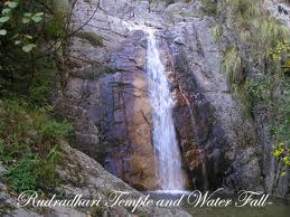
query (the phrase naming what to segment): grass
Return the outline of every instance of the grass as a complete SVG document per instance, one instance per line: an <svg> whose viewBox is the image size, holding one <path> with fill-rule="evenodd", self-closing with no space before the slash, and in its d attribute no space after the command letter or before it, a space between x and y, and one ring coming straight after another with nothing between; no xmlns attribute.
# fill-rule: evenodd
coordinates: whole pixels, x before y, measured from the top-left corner
<svg viewBox="0 0 290 217"><path fill-rule="evenodd" d="M71 125L65 121L58 121L49 115L50 108L32 108L26 103L17 98L18 99L13 99L1 101L0 106L0 118L1 122L0 129L0 160L6 167L9 171L5 174L5 178L12 190L19 192L26 190L40 190L45 192L55 187L57 183L56 167L61 159L61 155L59 149L59 141L66 138L72 129Z"/></svg>
<svg viewBox="0 0 290 217"><path fill-rule="evenodd" d="M42 2L32 0L28 1L11 1L17 5L9 15L11 19L1 26L9 31L6 36L1 36L0 69L0 162L8 170L4 177L10 189L19 192L25 190L39 190L45 192L51 191L57 184L56 166L62 159L59 145L61 141L67 138L72 130L72 126L67 121L58 119L55 117L49 98L55 93L56 87L64 85L64 78L66 73L64 65L66 59L64 54L67 46L68 34L66 27L67 19L70 9L68 0L49 2ZM23 23L23 14L39 12L45 16L37 23ZM22 45L33 44L34 49L29 51L24 51ZM4 13L4 6L0 10ZM49 8L53 8L52 14Z"/></svg>
<svg viewBox="0 0 290 217"><path fill-rule="evenodd" d="M234 37L231 37L231 42L229 46L225 49L223 59L223 71L226 73L233 92L240 100L247 115L249 114L255 119L257 115L255 112L256 108L263 108L263 112L270 120L272 131L273 145L274 149L280 148L282 143L285 151L282 158L289 159L290 153L290 137L289 133L290 129L290 80L287 74L289 69L288 67L290 60L290 31L273 17L272 17L262 8L263 0L254 1L250 0L223 0L213 4L212 0L202 0L205 8L208 8L210 15L215 17L217 21L222 20L213 30L213 35L217 42L228 39L226 33L222 31L222 26L226 23L233 33ZM285 164L290 164L287 160Z"/></svg>
<svg viewBox="0 0 290 217"><path fill-rule="evenodd" d="M217 9L217 3L213 0L201 0L203 6L203 10L209 15L214 16L217 14L218 7Z"/></svg>

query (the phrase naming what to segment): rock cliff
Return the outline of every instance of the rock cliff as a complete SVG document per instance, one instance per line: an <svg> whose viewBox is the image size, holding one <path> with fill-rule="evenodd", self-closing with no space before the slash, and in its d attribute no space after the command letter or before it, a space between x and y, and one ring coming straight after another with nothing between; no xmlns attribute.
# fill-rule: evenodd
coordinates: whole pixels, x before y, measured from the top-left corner
<svg viewBox="0 0 290 217"><path fill-rule="evenodd" d="M189 181L191 188L212 189L222 186L232 190L247 189L265 189L263 154L265 146L259 139L259 124L244 114L242 104L232 91L222 64L225 48L236 41L228 23L221 23L228 32L224 40L219 44L214 37L213 30L220 20L209 15L201 1L182 1L118 0L78 0L74 8L73 15L73 28L79 31L71 41L69 53L69 72L64 90L60 93L56 103L58 111L75 122L77 148L101 162L105 168L132 186L140 190L157 189L159 184L154 174L154 150L152 142L152 126L151 113L146 76L146 51L147 41L145 33L141 30L132 30L132 25L143 24L157 29L161 58L166 68L175 102L174 115L175 125L184 165L189 177ZM271 2L275 12L278 7L276 2ZM218 3L212 0L213 5Z"/></svg>

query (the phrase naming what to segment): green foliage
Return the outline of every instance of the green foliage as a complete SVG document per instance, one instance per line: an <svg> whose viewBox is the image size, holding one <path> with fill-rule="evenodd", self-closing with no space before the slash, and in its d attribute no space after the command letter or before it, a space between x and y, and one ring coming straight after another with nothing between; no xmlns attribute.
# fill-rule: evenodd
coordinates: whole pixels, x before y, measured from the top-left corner
<svg viewBox="0 0 290 217"><path fill-rule="evenodd" d="M48 104L48 100L54 87L55 87L56 77L56 67L52 65L48 64L44 63L46 64L42 64L44 68L40 71L35 72L35 76L32 78L31 83L27 91L27 92L29 96L29 100L33 103L37 105L44 105Z"/></svg>
<svg viewBox="0 0 290 217"><path fill-rule="evenodd" d="M95 33L96 32L80 32L76 34L78 37L88 40L92 45L97 47L98 46L103 46L103 38Z"/></svg>
<svg viewBox="0 0 290 217"><path fill-rule="evenodd" d="M283 153L283 162L289 166L289 162L284 159L289 159L290 133L290 81L286 74L290 71L288 65L290 66L290 44L289 40L290 33L288 29L268 14L262 8L263 1L259 0L255 1L249 0L223 0L218 3L217 15L226 13L226 21L231 27L236 34L235 43L225 50L223 62L224 70L227 73L232 89L241 100L245 106L245 110L251 114L256 107L263 108L263 111L271 121L272 126L273 139L277 145L274 145L274 156L280 160L281 145L278 144L284 144Z"/></svg>
<svg viewBox="0 0 290 217"><path fill-rule="evenodd" d="M70 1L71 0L50 0L51 3L54 11L55 12L54 15L57 19L66 19L66 18L69 14L71 10Z"/></svg>
<svg viewBox="0 0 290 217"><path fill-rule="evenodd" d="M6 175L7 180L14 191L19 192L25 190L41 190L45 191L53 187L57 184L56 167L60 159L59 142L68 136L72 129L71 125L65 121L58 121L48 114L53 109L49 107L43 108L31 108L29 104L18 98L5 100L0 103L0 118L1 122L0 129L0 159L8 168L8 172Z"/></svg>
<svg viewBox="0 0 290 217"><path fill-rule="evenodd" d="M259 103L267 102L268 104L271 100L271 96L273 87L271 86L274 84L271 76L267 76L259 75L261 76L257 76L257 78L253 79L248 79L245 84L245 88L247 91L248 96L249 94L249 98L252 102L252 105Z"/></svg>
<svg viewBox="0 0 290 217"><path fill-rule="evenodd" d="M284 164L285 166L290 167L290 150L288 146L287 148L287 145L283 143L279 143L275 148L275 150L273 152L274 157ZM287 174L285 170L282 170L281 174L279 175L284 176Z"/></svg>
<svg viewBox="0 0 290 217"><path fill-rule="evenodd" d="M11 185L12 188L17 192L21 192L26 190L37 189L37 174L35 174L35 169L38 163L39 158L38 160L37 156L31 155L29 155L24 157L14 165L10 167L9 171L6 175L8 181Z"/></svg>
<svg viewBox="0 0 290 217"><path fill-rule="evenodd" d="M48 38L59 41L61 39L65 38L66 36L65 28L65 24L63 19L58 17L52 17L48 23L46 23L45 29L46 35Z"/></svg>
<svg viewBox="0 0 290 217"><path fill-rule="evenodd" d="M17 46L21 46L22 50L27 53L31 52L36 46L33 36L28 32L24 29L29 29L30 27L34 28L35 24L39 24L43 19L44 13L42 12L27 12L20 9L27 5L24 1L14 0L10 0L3 3L3 8L1 13L0 20L1 36L7 38L9 42Z"/></svg>
<svg viewBox="0 0 290 217"><path fill-rule="evenodd" d="M216 42L220 40L222 36L223 32L223 29L221 25L217 25L212 28L212 33L214 38Z"/></svg>
<svg viewBox="0 0 290 217"><path fill-rule="evenodd" d="M52 2L57 3L61 1L43 0L7 0L0 2L0 97L2 101L0 99L0 161L4 164L8 171L5 177L9 185L14 191L18 192L26 190L40 190L46 192L57 185L56 167L61 159L61 153L59 147L60 142L68 137L72 130L72 126L68 122L55 119L53 113L53 108L49 104L49 98L55 85L58 71L58 64L57 58L61 55L66 43L66 25L63 15L54 15L53 6Z"/></svg>
<svg viewBox="0 0 290 217"><path fill-rule="evenodd" d="M52 1L40 0L28 0L26 1L14 0L0 2L0 92L0 96L8 95L12 92L21 95L31 95L34 101L37 97L37 103L46 104L48 96L55 81L56 73L58 73L56 61L61 52L59 52L64 46L66 39L66 24L63 17L55 16L52 7Z"/></svg>
<svg viewBox="0 0 290 217"><path fill-rule="evenodd" d="M202 1L204 11L208 14L211 15L215 16L217 13L217 3L213 0L202 0L201 3Z"/></svg>
<svg viewBox="0 0 290 217"><path fill-rule="evenodd" d="M251 103L251 108L253 108L257 105L261 106L262 105L268 117L271 121L272 133L275 144L274 145L274 150L273 154L277 160L283 162L285 166L290 166L290 125L290 82L288 77L281 78L276 76L270 75L261 75L257 78L253 79L248 79L245 85L245 89L248 97L248 99Z"/></svg>
<svg viewBox="0 0 290 217"><path fill-rule="evenodd" d="M237 47L231 47L227 49L224 55L223 64L224 70L228 76L230 80L231 83L239 83L239 77L241 77L242 69L242 60L236 48Z"/></svg>
<svg viewBox="0 0 290 217"><path fill-rule="evenodd" d="M8 167L8 173L6 174L6 178L12 189L17 192L21 192L27 190L41 190L45 191L50 189L56 186L58 182L56 172L56 168L57 164L60 160L61 155L59 151L57 150L57 146L55 146L48 155L44 158L35 153L28 153L18 160L13 164Z"/></svg>
<svg viewBox="0 0 290 217"><path fill-rule="evenodd" d="M275 63L272 65L279 65L280 55L276 56L276 58L273 58L273 53L277 51L280 46L281 49L281 44L287 44L289 41L289 31L286 27L282 25L276 20L261 10L261 6L262 2L260 0L256 1L246 0L235 0L231 1L227 0L224 0L222 5L225 7L229 7L231 12L230 21L233 27L238 34L240 42L243 46L243 50L248 53L247 54L251 56L253 64L260 64L264 61ZM236 56L241 56L240 52L233 54ZM273 69L268 70L277 70L277 68Z"/></svg>

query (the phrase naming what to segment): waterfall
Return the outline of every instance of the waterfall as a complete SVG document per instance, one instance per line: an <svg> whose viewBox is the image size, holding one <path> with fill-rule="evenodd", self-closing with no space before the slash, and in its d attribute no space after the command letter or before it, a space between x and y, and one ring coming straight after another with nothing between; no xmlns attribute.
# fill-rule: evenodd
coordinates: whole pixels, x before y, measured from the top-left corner
<svg viewBox="0 0 290 217"><path fill-rule="evenodd" d="M176 134L172 114L174 103L170 90L165 67L161 61L157 41L155 35L156 30L143 24L139 24L128 22L123 22L122 25L125 25L129 31L138 30L144 31L147 35L148 42L147 51L147 77L148 77L150 100L152 108L153 134L153 142L155 150L155 156L156 162L159 166L156 170L156 176L159 177L161 190L166 191L180 191L185 189L185 174L182 168L181 154L179 148L176 138Z"/></svg>
<svg viewBox="0 0 290 217"><path fill-rule="evenodd" d="M147 63L147 73L149 84L149 91L152 110L153 132L153 139L156 159L159 166L156 173L160 180L162 190L183 190L185 187L185 182L183 168L182 170L181 155L176 138L176 134L172 115L172 111L174 104L171 94L165 68L161 61L156 39L154 32L154 29L147 28L142 30L148 34Z"/></svg>

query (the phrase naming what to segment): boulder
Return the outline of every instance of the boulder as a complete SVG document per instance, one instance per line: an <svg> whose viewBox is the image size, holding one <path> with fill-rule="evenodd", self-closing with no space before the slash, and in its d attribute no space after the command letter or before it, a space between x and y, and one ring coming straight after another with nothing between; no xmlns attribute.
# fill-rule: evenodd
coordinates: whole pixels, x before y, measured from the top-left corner
<svg viewBox="0 0 290 217"><path fill-rule="evenodd" d="M92 199L98 197L105 201L109 202L111 194L115 191L130 192L130 198L137 198L143 195L119 179L115 177L108 172L97 162L83 153L70 147L67 143L62 142L61 148L64 156L63 163L58 166L58 175L61 183L54 192L58 195L62 195L63 198L72 198L77 194L81 194L83 199L84 198ZM16 206L17 202L16 196L8 191L4 184L0 182L0 215L4 217L61 217L65 216L76 217L95 217L118 216L122 217L145 216L164 217L162 216L175 217L191 217L188 213L180 209L165 209L154 207L139 207L133 214L130 209L119 206L115 206L111 208L107 208L102 206L81 209L79 208L57 207L51 208L44 208L40 209L31 207L19 208Z"/></svg>

